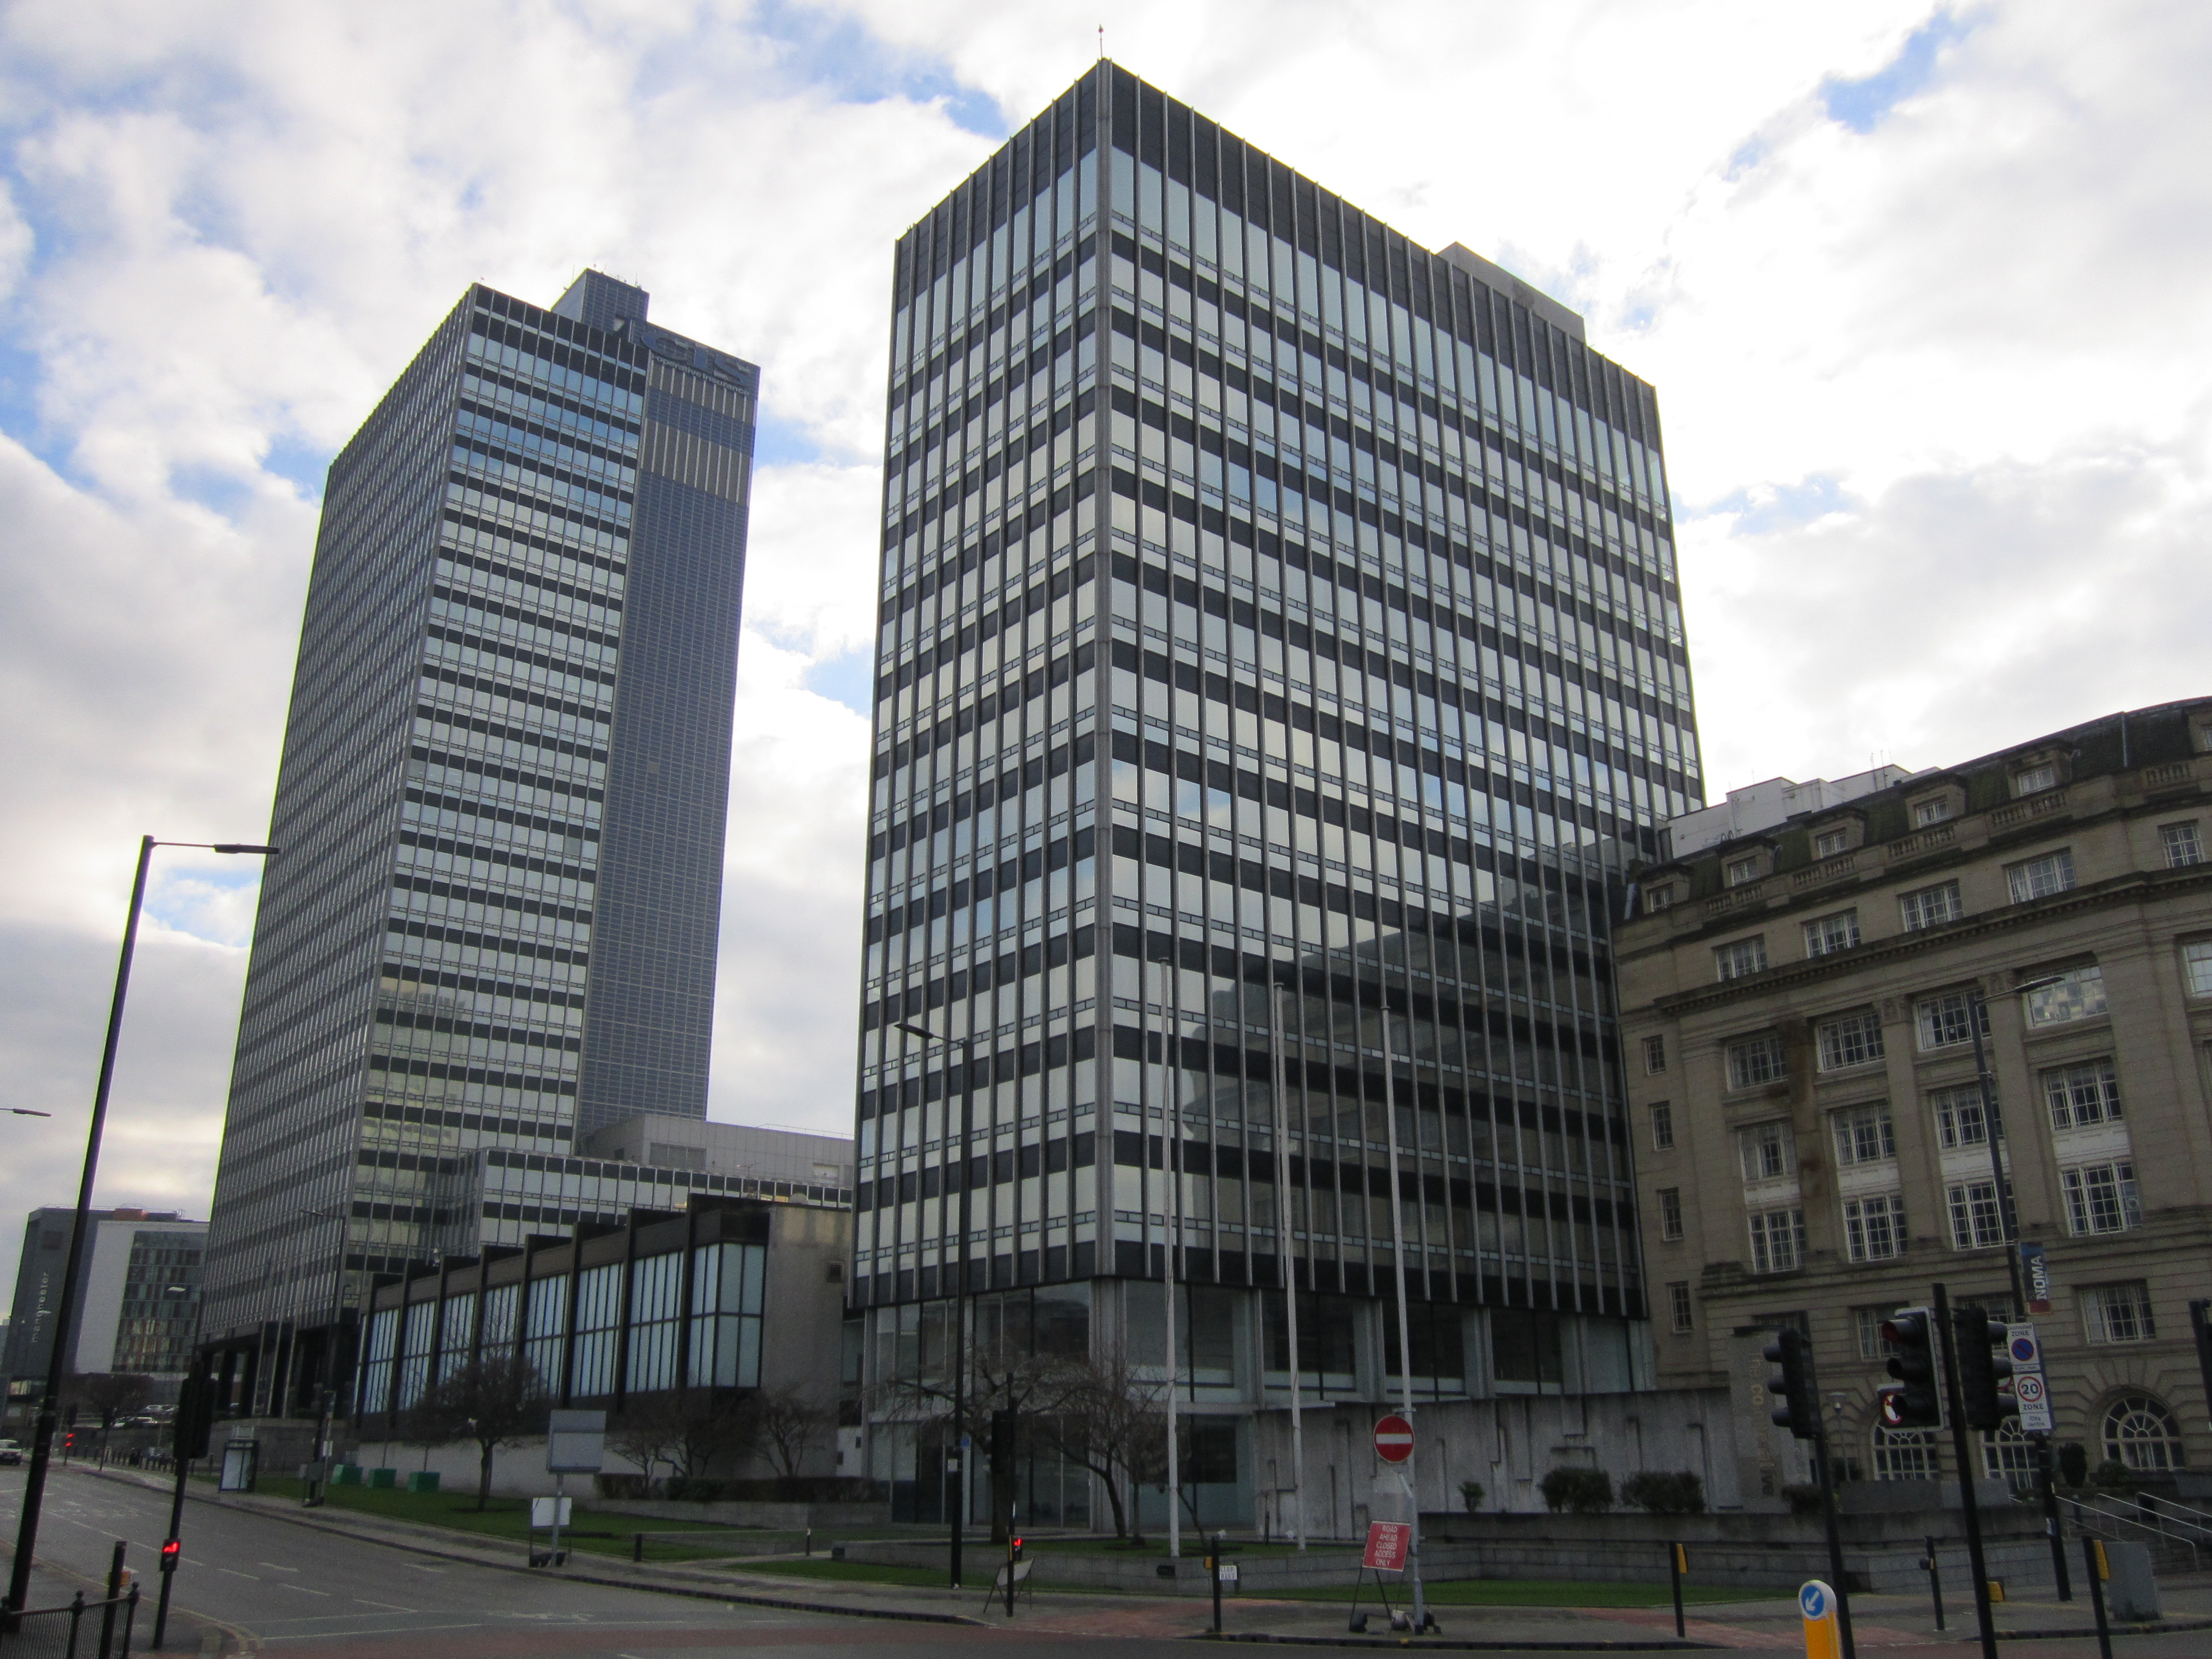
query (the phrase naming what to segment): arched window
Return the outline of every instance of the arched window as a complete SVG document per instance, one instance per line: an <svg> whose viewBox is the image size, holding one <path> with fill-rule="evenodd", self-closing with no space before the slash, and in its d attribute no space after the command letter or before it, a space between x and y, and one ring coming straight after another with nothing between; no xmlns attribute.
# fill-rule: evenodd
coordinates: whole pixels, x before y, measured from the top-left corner
<svg viewBox="0 0 2212 1659"><path fill-rule="evenodd" d="M1934 1433L1927 1431L1889 1429L1877 1424L1870 1432L1874 1476L1876 1480L1893 1480L1936 1479L1939 1474Z"/></svg>
<svg viewBox="0 0 2212 1659"><path fill-rule="evenodd" d="M2014 1421L2008 1421L2000 1430L1981 1435L1982 1458L1986 1478L2005 1480L2016 1496L2026 1497L2033 1493L2037 1465L2036 1449Z"/></svg>
<svg viewBox="0 0 2212 1659"><path fill-rule="evenodd" d="M2106 1458L2121 1462L2132 1470L2146 1473L2160 1473L2183 1467L2183 1451L2179 1428L2169 1411L2159 1401L2148 1395L2128 1395L2116 1401L2106 1414L2104 1437Z"/></svg>

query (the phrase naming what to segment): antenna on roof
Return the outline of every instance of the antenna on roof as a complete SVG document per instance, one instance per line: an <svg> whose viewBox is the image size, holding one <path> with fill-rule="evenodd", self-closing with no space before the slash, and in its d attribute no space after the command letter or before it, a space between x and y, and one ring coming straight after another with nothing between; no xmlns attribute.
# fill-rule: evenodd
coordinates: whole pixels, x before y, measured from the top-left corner
<svg viewBox="0 0 2212 1659"><path fill-rule="evenodd" d="M1105 61L1104 41L1104 29L1103 23L1098 27L1098 58L1101 62Z"/></svg>

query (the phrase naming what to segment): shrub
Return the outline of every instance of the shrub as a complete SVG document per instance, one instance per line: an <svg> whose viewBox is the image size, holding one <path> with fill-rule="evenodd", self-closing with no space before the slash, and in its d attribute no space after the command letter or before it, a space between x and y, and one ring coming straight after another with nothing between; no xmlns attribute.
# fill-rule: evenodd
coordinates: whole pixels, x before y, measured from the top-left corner
<svg viewBox="0 0 2212 1659"><path fill-rule="evenodd" d="M1540 1490L1550 1510L1580 1515L1602 1514L1613 1509L1615 1499L1610 1476L1603 1470L1559 1466L1549 1472L1540 1484Z"/></svg>
<svg viewBox="0 0 2212 1659"><path fill-rule="evenodd" d="M1461 1482L1460 1487L1466 1510L1470 1516L1479 1512L1486 1494L1486 1489L1480 1482L1470 1480Z"/></svg>
<svg viewBox="0 0 2212 1659"><path fill-rule="evenodd" d="M2099 1464L2089 1477L2089 1483L2097 1487L2121 1492L2133 1492L2142 1485L2138 1473L2119 1460L2107 1459Z"/></svg>
<svg viewBox="0 0 2212 1659"><path fill-rule="evenodd" d="M1793 1516L1809 1516L1820 1515L1822 1508L1821 1488L1816 1483L1784 1485L1781 1492Z"/></svg>
<svg viewBox="0 0 2212 1659"><path fill-rule="evenodd" d="M1666 1473L1644 1471L1627 1479L1620 1491L1623 1502L1654 1515L1697 1515L1705 1513L1706 1504L1699 1475L1686 1471Z"/></svg>

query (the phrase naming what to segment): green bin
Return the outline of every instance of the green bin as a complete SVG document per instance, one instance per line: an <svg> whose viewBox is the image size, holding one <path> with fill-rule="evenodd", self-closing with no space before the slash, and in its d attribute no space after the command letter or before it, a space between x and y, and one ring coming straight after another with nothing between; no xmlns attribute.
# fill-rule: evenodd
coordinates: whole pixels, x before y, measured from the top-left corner
<svg viewBox="0 0 2212 1659"><path fill-rule="evenodd" d="M397 1470L388 1468L368 1470L368 1485L374 1488L394 1488L397 1483Z"/></svg>
<svg viewBox="0 0 2212 1659"><path fill-rule="evenodd" d="M332 1486L359 1486L362 1484L363 1471L361 1466L342 1463L332 1466L330 1482Z"/></svg>
<svg viewBox="0 0 2212 1659"><path fill-rule="evenodd" d="M407 1490L412 1492L434 1492L439 1490L440 1474L435 1471L418 1471L410 1473L407 1479Z"/></svg>

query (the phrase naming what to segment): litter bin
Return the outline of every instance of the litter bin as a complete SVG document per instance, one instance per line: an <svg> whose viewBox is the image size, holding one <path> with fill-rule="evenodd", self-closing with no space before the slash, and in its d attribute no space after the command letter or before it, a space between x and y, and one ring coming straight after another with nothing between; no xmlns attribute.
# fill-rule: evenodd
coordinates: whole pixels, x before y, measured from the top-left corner
<svg viewBox="0 0 2212 1659"><path fill-rule="evenodd" d="M394 1488L397 1484L398 1470L388 1468L368 1470L368 1485L374 1488Z"/></svg>
<svg viewBox="0 0 2212 1659"><path fill-rule="evenodd" d="M332 1466L331 1482L332 1486L361 1486L363 1480L363 1470L361 1466L342 1463Z"/></svg>
<svg viewBox="0 0 2212 1659"><path fill-rule="evenodd" d="M440 1472L425 1470L409 1473L406 1489L412 1492L436 1492L439 1489Z"/></svg>

